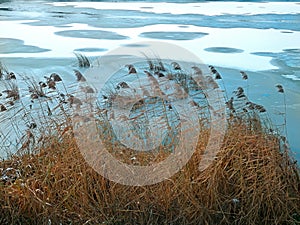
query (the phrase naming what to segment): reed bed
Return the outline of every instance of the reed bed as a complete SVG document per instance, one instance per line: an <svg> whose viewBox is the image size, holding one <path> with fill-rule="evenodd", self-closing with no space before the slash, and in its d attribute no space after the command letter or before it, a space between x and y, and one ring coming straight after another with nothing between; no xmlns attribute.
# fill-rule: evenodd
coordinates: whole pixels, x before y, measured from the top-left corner
<svg viewBox="0 0 300 225"><path fill-rule="evenodd" d="M162 182L146 186L127 186L115 183L103 177L93 170L85 161L78 147L71 122L72 114L69 109L74 103L74 96L66 93L69 97L56 108L59 112L55 118L50 120L45 115L39 118L48 125L42 132L32 132L32 127L25 130L28 139L38 139L35 146L20 148L18 153L0 162L0 174L2 178L0 182L0 224L7 224L175 224L300 224L300 176L298 164L291 156L287 141L271 122L264 107L250 101L241 86L227 102L227 122L228 126L221 149L216 156L214 162L201 172L198 168L211 131L208 126L202 126L196 150L189 162L176 174ZM194 85L189 77L185 77L181 74L170 77L189 91L189 84ZM33 82L35 94L40 95L48 95ZM141 153L137 158L144 163L150 161L146 153ZM212 75L217 81L222 77L213 66ZM150 66L155 70L155 63L151 59L147 59ZM112 99L108 92L106 99ZM47 107L40 102L40 107ZM129 164L135 162L124 160ZM279 94L285 94L283 90ZM62 98L61 93L57 94ZM162 154L161 159L166 155Z"/></svg>

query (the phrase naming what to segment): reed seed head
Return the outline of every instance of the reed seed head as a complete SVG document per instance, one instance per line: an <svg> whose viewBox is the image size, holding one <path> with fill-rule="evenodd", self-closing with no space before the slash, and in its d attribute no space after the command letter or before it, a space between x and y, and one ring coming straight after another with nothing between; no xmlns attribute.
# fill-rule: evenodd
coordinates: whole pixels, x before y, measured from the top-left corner
<svg viewBox="0 0 300 225"><path fill-rule="evenodd" d="M78 82L85 82L86 80L86 79L80 71L74 69L74 72Z"/></svg>
<svg viewBox="0 0 300 225"><path fill-rule="evenodd" d="M181 70L181 69L180 65L176 62L172 62L171 64L174 70Z"/></svg>
<svg viewBox="0 0 300 225"><path fill-rule="evenodd" d="M284 90L282 85L279 84L277 85L276 86L278 90L278 92L283 93L284 93Z"/></svg>
<svg viewBox="0 0 300 225"><path fill-rule="evenodd" d="M243 71L240 71L241 75L242 75L242 79L247 80L248 79L248 75Z"/></svg>
<svg viewBox="0 0 300 225"><path fill-rule="evenodd" d="M50 76L50 80L51 79L56 82L58 82L62 81L61 77L56 73L52 73Z"/></svg>

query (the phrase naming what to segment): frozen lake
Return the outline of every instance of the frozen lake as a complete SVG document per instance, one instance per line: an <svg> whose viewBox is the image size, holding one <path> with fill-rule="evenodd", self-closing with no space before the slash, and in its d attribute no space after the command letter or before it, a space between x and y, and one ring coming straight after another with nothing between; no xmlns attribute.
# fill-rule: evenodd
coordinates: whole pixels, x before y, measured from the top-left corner
<svg viewBox="0 0 300 225"><path fill-rule="evenodd" d="M279 83L283 85L286 91L288 135L292 150L296 153L296 158L300 160L300 141L299 137L300 115L300 2L218 2L192 1L188 3L184 1L169 1L161 3L156 1L136 2L106 2L95 1L91 2L75 1L22 1L0 1L0 61L17 74L25 74L39 78L54 72L58 73L66 80L72 83L74 64L74 51L83 53L87 56L92 57L100 56L120 46L129 46L134 42L157 40L172 43L185 48L199 57L205 64L214 65L221 72L229 92L244 84L238 71L243 70L249 73L250 96L254 102L265 105L271 117L283 109L280 97L276 91L275 85ZM4 96L0 98L0 104L5 101ZM275 117L275 123L280 123Z"/></svg>

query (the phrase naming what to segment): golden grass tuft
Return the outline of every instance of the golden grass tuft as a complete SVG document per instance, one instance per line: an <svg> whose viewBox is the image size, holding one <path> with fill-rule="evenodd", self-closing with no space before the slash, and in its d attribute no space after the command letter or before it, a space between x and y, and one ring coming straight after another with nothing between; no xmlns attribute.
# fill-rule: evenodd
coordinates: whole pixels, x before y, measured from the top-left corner
<svg viewBox="0 0 300 225"><path fill-rule="evenodd" d="M300 172L297 164L290 155L286 140L277 133L271 132L269 119L259 105L250 102L240 87L235 97L227 101L228 115L228 128L225 135L224 142L215 159L203 172L198 170L210 133L209 127L203 125L196 150L189 162L176 174L162 182L153 185L138 187L121 185L103 177L92 169L85 161L79 149L72 129L71 114L72 103L57 92L58 97L63 98L53 110L57 117L35 116L42 127L26 129L27 138L37 140L36 146L20 148L18 153L6 160L0 162L0 224L123 224L171 224L175 225L190 224L292 224L300 224ZM159 154L143 152L139 154L125 150L123 155L118 152L111 152L116 157L130 165L133 154L142 165L163 160L169 152L163 152ZM170 77L188 91L194 84L191 79L180 74ZM51 112L48 102L41 101L37 104ZM107 93L106 98L109 102L115 92ZM148 67L155 66L151 60ZM104 122L104 128L110 128Z"/></svg>
<svg viewBox="0 0 300 225"><path fill-rule="evenodd" d="M214 163L204 171L200 172L198 166L203 148L207 140L207 135L200 138L198 148L190 161L183 169L168 180L151 186L138 187L126 186L111 182L98 174L90 167L85 162L76 144L76 140L70 131L49 137L47 143L38 154L15 156L8 160L0 163L1 168L13 167L18 169L21 176L14 181L0 184L0 220L1 224L50 224L79 224L246 224L295 224L299 223L300 207L300 193L299 168L293 163L288 155L281 152L279 148L279 139L273 135L251 131L246 123L232 121L225 138L225 142Z"/></svg>

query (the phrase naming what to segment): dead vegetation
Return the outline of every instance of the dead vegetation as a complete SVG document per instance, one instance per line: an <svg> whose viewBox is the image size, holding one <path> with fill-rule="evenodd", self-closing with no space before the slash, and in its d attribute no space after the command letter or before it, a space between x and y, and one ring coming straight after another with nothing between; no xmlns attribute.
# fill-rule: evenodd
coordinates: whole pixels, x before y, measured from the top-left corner
<svg viewBox="0 0 300 225"><path fill-rule="evenodd" d="M228 125L223 144L213 163L203 171L199 171L198 167L209 136L209 127L204 126L199 136L197 148L190 161L177 173L170 178L157 184L139 187L121 185L113 182L101 176L88 165L81 154L73 134L72 117L67 108L72 103L66 104L70 100L64 99L56 110L61 110L59 119L47 120L47 125L43 132L33 132L33 125L26 133L28 140L38 139L36 147L31 146L31 151L19 151L19 155L14 156L0 163L0 205L0 224L7 224L175 224L283 224L300 224L300 188L299 167L290 155L286 138L282 137L280 133L274 132L274 128L266 114L266 110L261 106L250 101L240 86L234 94L233 98L227 99ZM195 85L190 76L185 78L181 72L176 75L169 76L185 89ZM36 82L32 82L32 92L41 97L45 94ZM148 162L148 154L144 152L139 154L134 153L138 161ZM108 91L105 101L114 100ZM147 58L149 66L157 68L151 60ZM108 125L109 120L103 120L101 124ZM134 162L129 160L124 161L129 164ZM174 64L179 71L181 66ZM129 152L128 159L132 157ZM48 118L44 116L41 120Z"/></svg>

